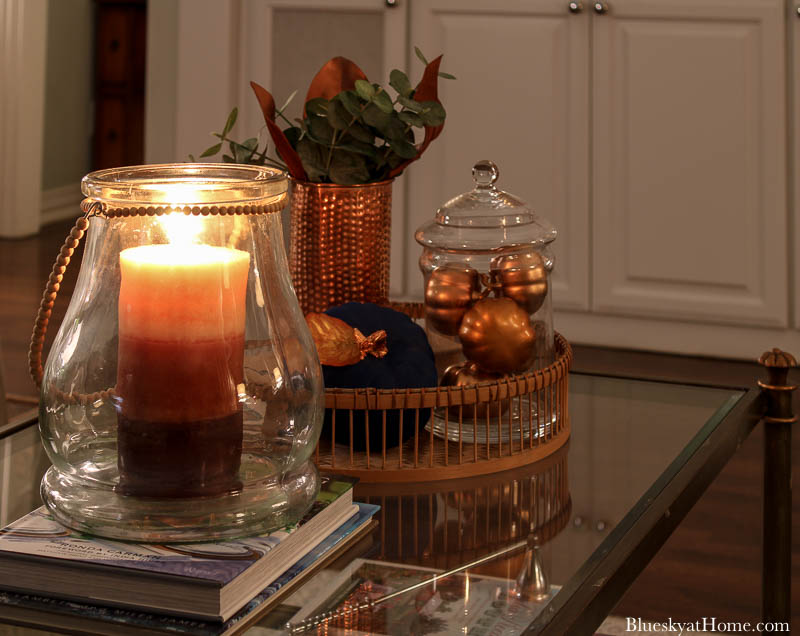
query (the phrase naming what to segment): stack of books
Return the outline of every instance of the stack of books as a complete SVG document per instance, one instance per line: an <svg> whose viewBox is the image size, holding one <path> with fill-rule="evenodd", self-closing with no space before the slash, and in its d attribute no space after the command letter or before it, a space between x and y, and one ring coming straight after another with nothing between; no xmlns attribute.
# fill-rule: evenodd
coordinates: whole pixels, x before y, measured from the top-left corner
<svg viewBox="0 0 800 636"><path fill-rule="evenodd" d="M254 622L300 581L368 530L378 506L352 503L353 478L325 476L318 499L304 518L294 526L261 536L203 544L165 545L123 543L75 533L59 525L42 507L0 530L0 615L3 619L27 625L102 634L157 632L220 635L233 633Z"/></svg>

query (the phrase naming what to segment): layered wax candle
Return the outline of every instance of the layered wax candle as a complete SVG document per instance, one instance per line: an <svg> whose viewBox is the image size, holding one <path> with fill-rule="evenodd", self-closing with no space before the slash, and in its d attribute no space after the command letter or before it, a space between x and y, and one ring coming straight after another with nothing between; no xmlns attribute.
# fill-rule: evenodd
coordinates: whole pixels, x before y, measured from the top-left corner
<svg viewBox="0 0 800 636"><path fill-rule="evenodd" d="M237 387L243 380L243 364L246 288L250 256L245 251L205 245L150 245L125 249L120 253L119 340L117 389L118 403L118 439L119 491L133 496L178 497L213 495L237 489L242 445L243 425Z"/></svg>

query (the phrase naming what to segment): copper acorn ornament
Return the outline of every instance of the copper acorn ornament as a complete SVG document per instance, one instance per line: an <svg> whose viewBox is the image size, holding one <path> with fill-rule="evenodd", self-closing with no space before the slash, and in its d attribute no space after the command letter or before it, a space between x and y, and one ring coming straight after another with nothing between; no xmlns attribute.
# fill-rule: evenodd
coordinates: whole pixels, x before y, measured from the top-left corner
<svg viewBox="0 0 800 636"><path fill-rule="evenodd" d="M534 359L536 340L536 330L530 321L528 313L512 299L504 298L486 298L479 301L465 313L458 333L465 357L474 362L484 371L505 374L525 371L530 367Z"/></svg>
<svg viewBox="0 0 800 636"><path fill-rule="evenodd" d="M503 374L482 372L475 363L467 362L452 365L446 369L441 379L440 386L446 387L450 386L455 387L466 386L484 382L497 381ZM496 417L507 412L510 405L510 399L485 403L478 403L474 405L452 406L448 408L449 418L457 421L460 416L464 421L474 415L478 420L484 420L488 417Z"/></svg>
<svg viewBox="0 0 800 636"><path fill-rule="evenodd" d="M540 253L533 251L524 253L500 256L493 259L490 266L490 271L493 282L500 285L502 295L512 299L530 314L535 313L543 305L548 289L548 276L544 260Z"/></svg>
<svg viewBox="0 0 800 636"><path fill-rule="evenodd" d="M478 272L467 264L447 264L436 268L432 271L425 288L425 316L428 323L441 333L452 336L457 335L463 317L469 308L480 296L480 278Z"/></svg>

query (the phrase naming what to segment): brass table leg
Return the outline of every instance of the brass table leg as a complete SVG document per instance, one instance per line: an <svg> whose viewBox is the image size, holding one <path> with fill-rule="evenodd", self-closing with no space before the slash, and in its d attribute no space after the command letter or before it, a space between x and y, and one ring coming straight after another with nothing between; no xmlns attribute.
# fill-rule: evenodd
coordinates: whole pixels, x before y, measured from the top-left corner
<svg viewBox="0 0 800 636"><path fill-rule="evenodd" d="M798 364L793 356L778 349L763 354L759 361L767 370L769 380L758 383L767 396L767 411L763 419L765 425L762 559L762 621L767 622L791 622L791 509L792 505L791 486L791 443L792 425L798 418L793 414L792 401L793 392L797 387L788 383L788 371Z"/></svg>

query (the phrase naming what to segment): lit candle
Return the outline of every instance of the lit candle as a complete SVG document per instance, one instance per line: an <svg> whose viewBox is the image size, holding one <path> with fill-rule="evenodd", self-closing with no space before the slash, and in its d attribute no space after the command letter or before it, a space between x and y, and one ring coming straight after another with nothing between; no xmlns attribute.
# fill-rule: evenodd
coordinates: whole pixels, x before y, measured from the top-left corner
<svg viewBox="0 0 800 636"><path fill-rule="evenodd" d="M206 245L163 245L133 247L120 252L121 282L119 299L118 416L119 490L128 495L174 497L220 494L240 487L238 476L242 446L242 416L237 387L243 380L243 364L246 288L250 259L248 252Z"/></svg>

